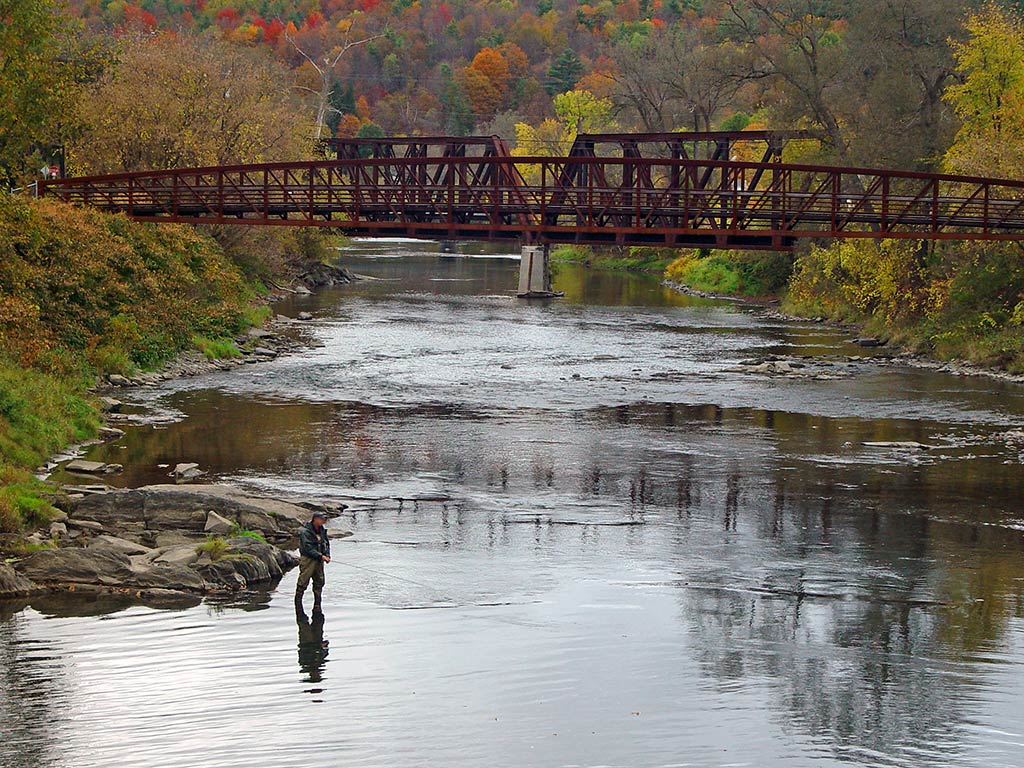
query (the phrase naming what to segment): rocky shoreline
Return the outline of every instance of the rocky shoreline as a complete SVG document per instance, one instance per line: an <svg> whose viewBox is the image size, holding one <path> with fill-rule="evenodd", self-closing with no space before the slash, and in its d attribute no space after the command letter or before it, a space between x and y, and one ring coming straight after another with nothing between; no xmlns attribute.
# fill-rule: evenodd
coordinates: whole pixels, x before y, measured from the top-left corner
<svg viewBox="0 0 1024 768"><path fill-rule="evenodd" d="M158 485L134 489L88 493L72 501L45 530L35 532L26 540L38 550L12 564L0 564L0 599L28 597L57 592L91 594L106 592L149 598L179 594L203 595L265 587L270 588L299 561L291 552L299 529L315 509L335 518L345 506L312 501L293 501L254 495L228 485ZM352 534L347 529L331 526L332 538L343 538Z"/></svg>
<svg viewBox="0 0 1024 768"><path fill-rule="evenodd" d="M315 347L318 342L302 336L303 328L316 317L310 312L300 312L296 319L276 314L259 327L251 328L233 339L241 355L233 358L209 359L197 350L185 350L156 371L129 376L113 374L97 379L92 391L97 394L104 412L104 425L95 439L68 446L37 469L36 475L43 480L63 462L74 459L88 446L116 440L125 434L116 424L134 421L131 416L121 412L124 404L114 396L120 391L137 387L154 386L162 382L179 378L187 378L269 361L279 356ZM275 286L275 292L268 297L271 303L281 301L289 295L311 295L319 288L348 284L363 279L344 268L322 263L311 264L296 280L294 289ZM122 469L117 465L98 465L80 470L89 475L114 474ZM178 480L194 479L170 473Z"/></svg>
<svg viewBox="0 0 1024 768"><path fill-rule="evenodd" d="M672 281L664 280L661 284L682 294L702 298L729 301L758 309L760 317L785 322L816 323L851 333L850 342L867 349L884 350L873 354L868 358L874 363L885 365L898 365L947 373L960 377L977 376L1011 383L1024 384L1024 374L1012 374L1007 371L983 367L961 360L944 361L921 355L899 347L890 348L888 340L875 337L863 336L863 327L854 324L831 321L823 317L810 318L788 315L778 310L771 301L706 293Z"/></svg>
<svg viewBox="0 0 1024 768"><path fill-rule="evenodd" d="M97 382L96 392L107 392L120 388L152 385L175 378L190 377L271 360L282 354L298 351L311 345L311 341L294 337L294 333L315 317L311 313L301 312L295 319L276 314L260 327L251 329L233 339L241 355L233 358L209 359L197 350L188 350L180 354L156 371L131 376L109 375ZM277 288L269 298L271 304L284 299L289 295L309 295L321 288L348 284L361 279L346 269L326 264L318 263L312 265L296 279L295 288Z"/></svg>

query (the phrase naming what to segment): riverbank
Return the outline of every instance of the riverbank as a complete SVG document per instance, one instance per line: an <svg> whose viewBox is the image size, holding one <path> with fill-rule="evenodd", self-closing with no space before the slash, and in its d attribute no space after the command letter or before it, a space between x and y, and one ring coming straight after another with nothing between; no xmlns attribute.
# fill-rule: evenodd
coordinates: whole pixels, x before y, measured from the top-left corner
<svg viewBox="0 0 1024 768"><path fill-rule="evenodd" d="M878 339L913 364L963 375L985 375L1002 380L1021 381L1024 373L1024 270L1018 257L1004 244L964 243L923 244L911 241L838 241L826 246L810 245L794 254L727 252L707 254L686 250L664 271L667 284L696 296L727 297L778 309L777 320L826 320L859 338Z"/></svg>
<svg viewBox="0 0 1024 768"><path fill-rule="evenodd" d="M591 268L613 271L636 272L661 275L678 253L673 249L640 247L595 248L590 246L560 245L552 248L550 256L553 267L557 268L557 264L578 264Z"/></svg>
<svg viewBox="0 0 1024 768"><path fill-rule="evenodd" d="M269 359L295 343L287 334L277 334L270 303L275 297L351 280L352 276L321 261L272 261L282 273L250 269L258 256L249 253L243 263L235 260L208 234L187 226L142 224L92 210L77 209L52 200L35 200L0 195L0 534L8 543L25 529L47 524L63 503L62 493L34 476L58 450L96 438L104 427L102 394L105 390ZM298 287L280 289L272 278Z"/></svg>
<svg viewBox="0 0 1024 768"><path fill-rule="evenodd" d="M783 298L779 296L759 297L740 296L699 290L668 279L661 281L663 285L681 294L701 298L728 301L756 309L762 318L789 323L815 323L838 329L849 334L850 342L869 350L876 350L876 354L870 354L873 361L880 365L898 365L950 374L960 377L975 376L1024 385L1024 374L982 366L963 360L938 359L915 351L909 347L894 343L884 335L879 336L871 333L866 323L856 323L827 318L821 315L803 316L782 311Z"/></svg>

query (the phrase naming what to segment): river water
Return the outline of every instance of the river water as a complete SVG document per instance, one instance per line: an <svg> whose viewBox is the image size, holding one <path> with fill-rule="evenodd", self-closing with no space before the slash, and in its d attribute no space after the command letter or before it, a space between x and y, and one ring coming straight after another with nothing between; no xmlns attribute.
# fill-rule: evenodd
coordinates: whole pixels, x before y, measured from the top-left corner
<svg viewBox="0 0 1024 768"><path fill-rule="evenodd" d="M93 448L88 457L126 464L125 485L165 481L166 464L196 460L216 478L259 489L345 500L353 538L335 542L322 621L294 614L294 571L276 589L169 607L44 599L0 608L0 764L9 768L91 766L944 766L1024 766L1024 441L1024 388L884 364L822 325L768 321L751 308L675 295L652 279L562 267L555 281L567 298L545 303L513 299L518 262L478 247L473 257L440 257L429 243L357 243L342 262L373 280L276 305L283 314L312 311L308 352L132 394L145 420L116 443ZM738 363L771 355L799 361L801 378L750 374ZM917 441L928 450L865 446L877 441Z"/></svg>

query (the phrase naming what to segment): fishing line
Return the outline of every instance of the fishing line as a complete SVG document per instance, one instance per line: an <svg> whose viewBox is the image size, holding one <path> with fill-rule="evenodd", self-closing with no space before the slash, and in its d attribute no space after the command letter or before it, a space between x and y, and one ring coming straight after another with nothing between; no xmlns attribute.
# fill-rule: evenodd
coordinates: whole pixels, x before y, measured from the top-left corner
<svg viewBox="0 0 1024 768"><path fill-rule="evenodd" d="M332 557L330 564L337 564L404 582L424 588L433 592L447 601L452 603L453 607L461 607L480 606L479 603L467 602L453 599L451 595L440 591L436 588L421 582L345 561L336 560ZM519 627L523 626L522 622L506 617L494 616L482 617L466 616L470 619L475 618L498 623L508 624Z"/></svg>
<svg viewBox="0 0 1024 768"><path fill-rule="evenodd" d="M331 557L330 564L337 564L364 571L411 584L430 590L446 598L450 599L450 595L441 592L436 588L430 585L393 574L354 564L349 562L337 560Z"/></svg>

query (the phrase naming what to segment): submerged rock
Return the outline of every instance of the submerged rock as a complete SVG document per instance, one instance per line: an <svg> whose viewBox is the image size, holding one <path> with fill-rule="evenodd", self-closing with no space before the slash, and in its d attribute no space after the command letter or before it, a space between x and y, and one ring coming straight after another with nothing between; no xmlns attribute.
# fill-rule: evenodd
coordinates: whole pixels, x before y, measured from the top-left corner
<svg viewBox="0 0 1024 768"><path fill-rule="evenodd" d="M100 428L99 433L99 439L106 441L110 441L118 439L122 437L126 434L125 431L114 427L105 426Z"/></svg>
<svg viewBox="0 0 1024 768"><path fill-rule="evenodd" d="M198 477L202 475L202 471L197 463L178 463L168 475L179 481L187 481Z"/></svg>
<svg viewBox="0 0 1024 768"><path fill-rule="evenodd" d="M69 472L83 474L113 474L123 471L123 466L119 464L112 464L76 459L65 465L64 469Z"/></svg>
<svg viewBox="0 0 1024 768"><path fill-rule="evenodd" d="M891 448L911 450L930 450L936 446L933 446L914 441L864 441L861 445L874 448Z"/></svg>
<svg viewBox="0 0 1024 768"><path fill-rule="evenodd" d="M858 337L851 340L852 343L864 348L872 348L886 346L887 341L874 337Z"/></svg>

